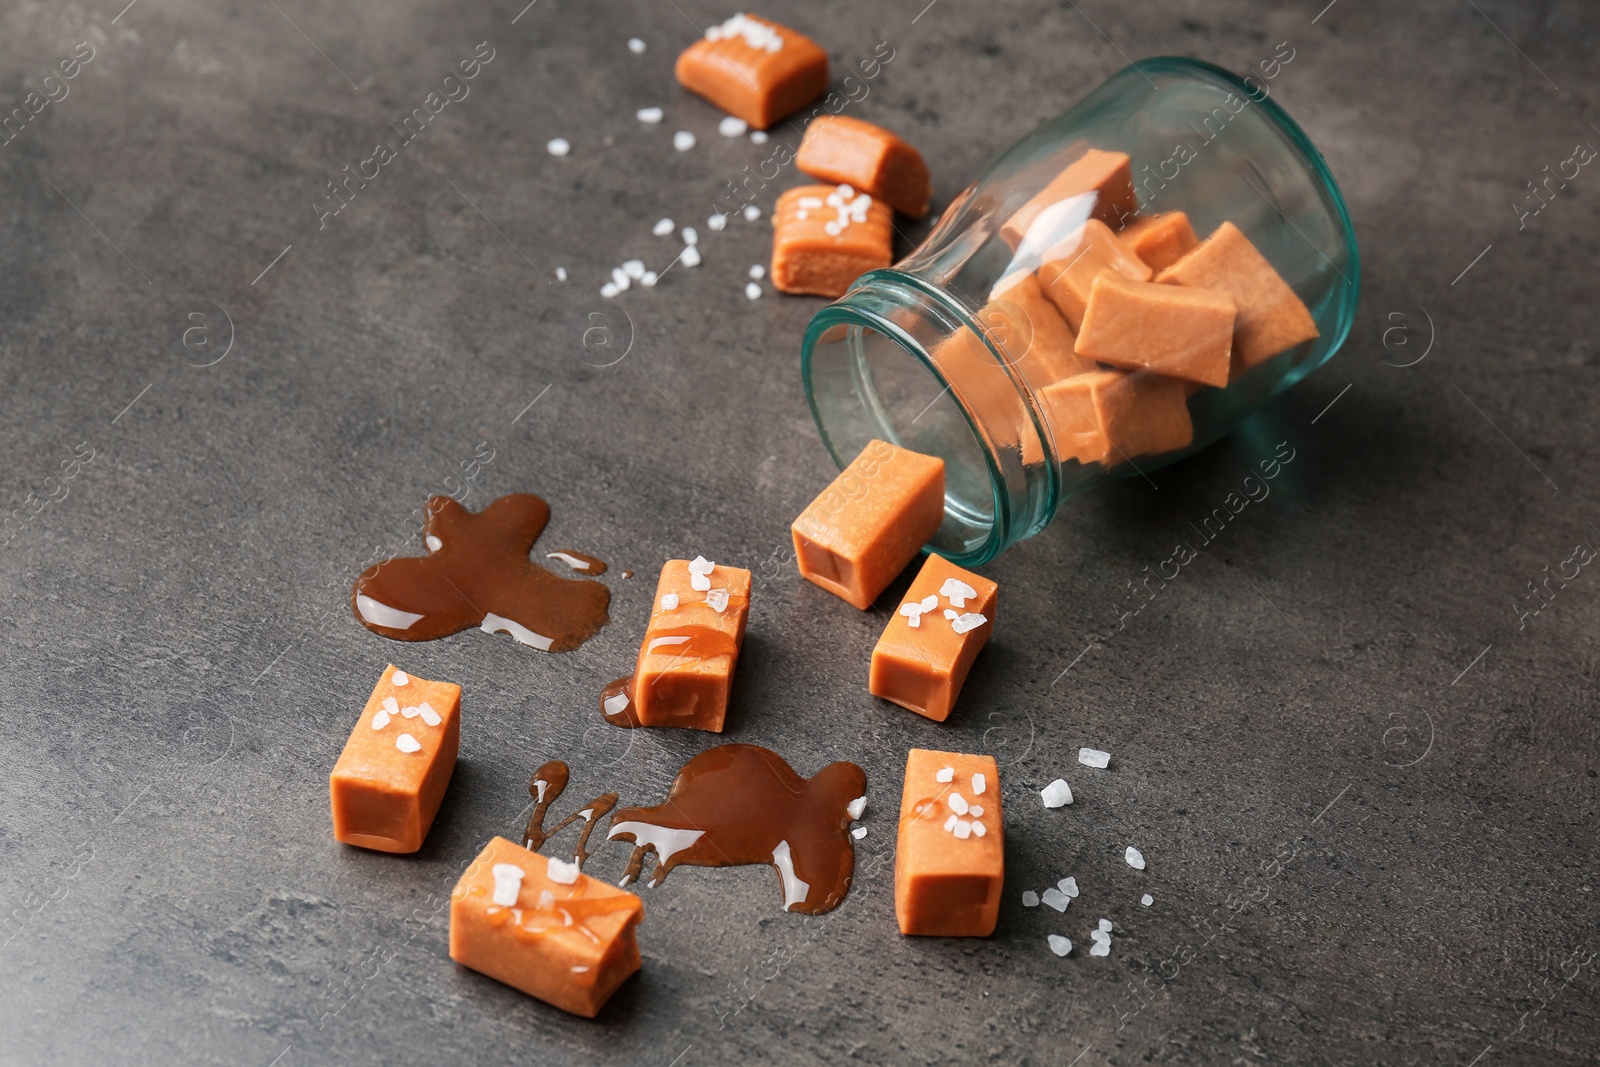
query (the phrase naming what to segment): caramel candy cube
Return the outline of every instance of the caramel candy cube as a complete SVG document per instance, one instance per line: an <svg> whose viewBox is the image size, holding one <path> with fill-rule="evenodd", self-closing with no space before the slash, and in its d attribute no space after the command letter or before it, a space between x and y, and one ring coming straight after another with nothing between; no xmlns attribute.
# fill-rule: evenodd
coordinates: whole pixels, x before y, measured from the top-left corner
<svg viewBox="0 0 1600 1067"><path fill-rule="evenodd" d="M1093 361L1083 358L1077 347L1074 331L1044 291L1036 275L1031 272L1022 272L1003 279L992 290L990 302L979 315L979 321L1002 346L1008 362L1020 369L1026 381L1035 387L1095 368Z"/></svg>
<svg viewBox="0 0 1600 1067"><path fill-rule="evenodd" d="M691 728L715 732L723 730L732 678L747 625L752 577L747 569L714 564L699 556L695 561L669 560L664 564L657 586L653 612L637 659L630 696L636 721L642 726Z"/></svg>
<svg viewBox="0 0 1600 1067"><path fill-rule="evenodd" d="M810 122L794 161L799 170L824 182L848 184L896 210L918 219L927 213L931 192L931 177L923 158L912 146L894 134L874 124L846 116L822 116Z"/></svg>
<svg viewBox="0 0 1600 1067"><path fill-rule="evenodd" d="M1220 291L1129 280L1110 270L1099 275L1093 284L1077 345L1080 355L1126 369L1141 370L1223 388L1229 381L1231 347L1236 308L1233 299Z"/></svg>
<svg viewBox="0 0 1600 1067"><path fill-rule="evenodd" d="M773 216L774 234L771 269L772 284L783 292L838 297L844 294L857 277L869 270L887 267L891 264L893 231L891 213L869 195L844 186L835 187L816 185L789 189L778 197Z"/></svg>
<svg viewBox="0 0 1600 1067"><path fill-rule="evenodd" d="M798 568L802 576L865 611L939 529L944 517L944 461L874 439L794 521L791 528Z"/></svg>
<svg viewBox="0 0 1600 1067"><path fill-rule="evenodd" d="M1154 271L1160 271L1171 265L1198 244L1198 239L1185 213L1181 211L1172 211L1136 219L1118 233L1119 238L1129 250Z"/></svg>
<svg viewBox="0 0 1600 1067"><path fill-rule="evenodd" d="M1193 439L1193 425L1187 406L1188 382L1146 373L1105 370L1080 375L1046 387L1039 396L1053 435L1059 458L1113 466L1140 455L1161 453L1189 446Z"/></svg>
<svg viewBox="0 0 1600 1067"><path fill-rule="evenodd" d="M454 961L573 1014L593 1018L616 989L642 966L635 933L644 913L639 897L582 873L575 864L544 857L496 835L457 881L451 895L449 953Z"/></svg>
<svg viewBox="0 0 1600 1067"><path fill-rule="evenodd" d="M940 723L949 717L974 660L992 632L997 600L997 584L957 566L935 554L929 555L873 650L869 680L869 692Z"/></svg>
<svg viewBox="0 0 1600 1067"><path fill-rule="evenodd" d="M1222 291L1236 302L1232 365L1234 377L1295 346L1320 335L1307 306L1233 222L1224 222L1207 238L1156 277L1157 282Z"/></svg>
<svg viewBox="0 0 1600 1067"><path fill-rule="evenodd" d="M1137 281L1149 281L1152 270L1128 250L1103 222L1091 219L1075 234L1048 251L1037 273L1044 292L1060 311L1074 331L1080 329L1094 280L1104 271L1112 271Z"/></svg>
<svg viewBox="0 0 1600 1067"><path fill-rule="evenodd" d="M993 757L917 749L909 752L903 789L895 864L895 905L899 930L906 935L986 937L995 929L1004 877L1003 821L997 765Z"/></svg>
<svg viewBox="0 0 1600 1067"><path fill-rule="evenodd" d="M705 35L679 55L674 72L681 85L762 131L828 91L828 59L826 51L804 35L764 18L739 14L707 30Z"/></svg>
<svg viewBox="0 0 1600 1067"><path fill-rule="evenodd" d="M458 751L460 685L417 678L388 665L374 689L329 777L334 838L347 844L390 853L411 853L420 849L452 775Z"/></svg>
<svg viewBox="0 0 1600 1067"><path fill-rule="evenodd" d="M1002 239L1014 249L1021 244L1029 228L1047 207L1074 197L1092 193L1096 199L1086 217L1098 220L1112 228L1118 228L1137 211L1138 205L1131 174L1129 157L1124 153L1089 148L1084 155L1060 173L1012 215L1002 227Z"/></svg>

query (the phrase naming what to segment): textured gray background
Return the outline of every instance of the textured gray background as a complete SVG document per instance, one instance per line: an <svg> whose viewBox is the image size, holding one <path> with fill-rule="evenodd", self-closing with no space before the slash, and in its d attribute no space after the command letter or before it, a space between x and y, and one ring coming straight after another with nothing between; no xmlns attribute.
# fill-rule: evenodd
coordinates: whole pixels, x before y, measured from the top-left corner
<svg viewBox="0 0 1600 1067"><path fill-rule="evenodd" d="M1519 628L1515 598L1596 531L1595 169L1518 224L1526 184L1600 136L1592 61L1600 17L1581 0L1196 4L843 2L772 12L824 42L840 70L887 40L896 52L853 113L897 128L931 159L942 204L994 153L1138 55L1192 53L1244 71L1287 42L1295 53L1272 87L1325 152L1349 199L1366 260L1357 329L1337 360L1220 445L1154 479L1101 490L985 570L1002 584L1000 623L951 722L937 726L869 698L863 681L879 624L796 578L784 551L787 523L831 475L797 383L797 337L818 301L743 296L746 267L767 257L768 224L703 225L722 183L771 150L717 136L718 113L671 83L674 54L727 10L714 4L547 0L499 0L141 0L9 1L0 12L0 111L8 112L80 40L96 45L93 63L0 154L0 504L22 510L0 555L0 1062L138 1064L864 1062L1578 1064L1600 1056L1595 905L1597 575L1588 568ZM449 962L444 907L455 876L487 836L519 826L530 768L553 756L574 763L573 798L616 787L628 803L656 802L682 760L719 739L695 733L618 732L598 722L593 693L630 663L660 561L695 552L761 572L726 740L769 743L805 773L843 757L868 768L872 803L859 883L841 909L814 920L780 914L772 872L683 870L645 897L644 969L594 1022L572 1019ZM429 493L466 490L472 507L510 490L544 493L556 516L542 547L589 549L612 563L613 624L578 653L550 658L475 632L421 647L391 644L357 627L345 606L349 582L373 553L416 551L415 510ZM996 752L1008 811L1006 907L990 940L903 940L892 922L892 831L904 752L911 745ZM424 851L405 859L342 848L330 840L325 777L374 678L387 661L465 685L462 761ZM1091 634L1114 629L1127 592L1281 440L1297 458L1151 606L1072 666ZM312 203L483 40L496 56L457 102L320 233ZM678 245L648 232L661 215L700 225L706 265L606 303L596 293L610 266L636 255L659 267ZM1084 895L1061 917L1016 902L1069 873ZM94 457L36 517L29 500L81 443ZM1065 772L1079 801L1048 813L1032 791ZM1109 959L1087 957L1088 931L1103 914L1119 927ZM1109 772L1076 766L1081 744L1110 749ZM461 465L483 441L495 459L463 483ZM1058 960L1043 939L1058 930L1081 946ZM1130 842L1150 859L1142 875L1121 861ZM669 147L677 128L701 138L685 155ZM657 128L632 118L648 104L667 108ZM594 870L614 876L624 857L605 849Z"/></svg>

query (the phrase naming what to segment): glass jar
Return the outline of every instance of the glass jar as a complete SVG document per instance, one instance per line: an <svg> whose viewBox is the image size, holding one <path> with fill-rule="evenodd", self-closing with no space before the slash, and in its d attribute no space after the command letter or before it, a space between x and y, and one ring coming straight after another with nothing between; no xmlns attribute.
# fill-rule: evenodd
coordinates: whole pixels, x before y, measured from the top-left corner
<svg viewBox="0 0 1600 1067"><path fill-rule="evenodd" d="M928 547L962 565L980 564L1044 527L1064 501L1105 479L1147 472L1201 449L1331 357L1349 332L1357 297L1359 264L1356 241L1340 191L1311 141L1260 84L1194 59L1167 57L1140 61L1116 74L1072 108L1001 153L951 204L925 241L899 264L862 275L847 294L814 315L803 340L802 373L813 415L831 456L842 467L877 437L946 462L946 519ZM1046 350L1061 329L1011 287L1031 273L1040 282L1084 255L1101 222L1127 246L1129 224L1148 215L1182 211L1200 239L1227 222L1236 226L1303 304L1317 335L1243 368L1237 325L1226 384L1202 385L1124 367L1115 373L1073 354ZM1081 408L1062 406L1061 396L1084 397L1088 378L1062 389L1063 358L1077 358L1076 370L1161 399L1135 411L1163 412L1159 428L1185 421L1193 430L1144 434L1144 453L1113 447L1097 458L1082 447ZM1113 184L1078 192L1058 179L1073 165L1087 166L1125 152L1137 208ZM1173 280L1151 270L1146 280Z"/></svg>

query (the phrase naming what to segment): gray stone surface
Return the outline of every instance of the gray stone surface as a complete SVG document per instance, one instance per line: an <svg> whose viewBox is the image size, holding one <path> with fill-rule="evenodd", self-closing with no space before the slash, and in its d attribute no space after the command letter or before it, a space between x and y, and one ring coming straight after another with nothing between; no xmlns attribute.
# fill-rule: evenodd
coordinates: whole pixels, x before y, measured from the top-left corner
<svg viewBox="0 0 1600 1067"><path fill-rule="evenodd" d="M1322 147L1349 197L1366 259L1357 330L1335 361L1223 443L1176 468L1075 501L1050 529L986 569L1003 586L1001 622L952 721L937 726L868 698L862 682L878 624L797 579L784 556L787 522L831 475L797 383L797 337L817 301L743 296L747 267L766 258L767 224L703 225L723 183L765 150L717 135L718 114L671 83L675 52L728 10L713 4L525 0L273 2L15 0L0 10L0 114L85 40L95 58L0 151L0 504L22 512L0 536L0 1062L142 1064L862 1062L1580 1064L1600 1056L1596 987L1596 573L1587 567L1519 626L1515 603L1596 531L1595 169L1586 167L1521 224L1512 205L1595 132L1594 9L1584 3L1265 4L832 3L779 12L826 43L840 69L887 40L895 52L856 112L896 127L934 160L941 203L998 150L1136 56L1190 52L1243 71L1290 42L1274 91ZM644 969L594 1023L569 1018L449 962L444 907L457 872L488 836L520 825L531 767L558 755L575 765L574 795L617 787L631 803L658 801L678 764L718 738L612 730L596 719L594 691L628 665L661 559L694 551L763 572L727 735L776 747L806 774L835 758L859 760L872 782L861 880L841 909L813 920L778 913L771 871L684 869L645 896ZM580 652L549 658L477 632L419 647L390 644L355 625L345 605L350 580L373 553L415 551L414 511L429 494L466 489L473 507L509 490L544 493L556 512L545 546L589 549L613 563L614 623ZM1002 762L1009 878L998 932L986 941L901 939L892 915L893 814L908 746L994 751ZM424 851L405 859L338 847L329 836L326 776L356 711L386 661L466 686L462 763ZM1281 440L1297 458L1158 598L1063 675L1142 577ZM483 41L494 50L478 79L321 231L313 204ZM608 268L635 255L658 267L677 245L649 234L660 216L700 226L706 263L608 303L596 294ZM1084 891L1063 916L1019 901L1069 873ZM1047 812L1033 792L1064 774L1078 802ZM1086 955L1099 916L1117 924L1110 958ZM1112 752L1106 772L1076 765L1080 744ZM465 483L461 466L483 441L495 458ZM1063 960L1044 941L1055 931L1079 945Z"/></svg>

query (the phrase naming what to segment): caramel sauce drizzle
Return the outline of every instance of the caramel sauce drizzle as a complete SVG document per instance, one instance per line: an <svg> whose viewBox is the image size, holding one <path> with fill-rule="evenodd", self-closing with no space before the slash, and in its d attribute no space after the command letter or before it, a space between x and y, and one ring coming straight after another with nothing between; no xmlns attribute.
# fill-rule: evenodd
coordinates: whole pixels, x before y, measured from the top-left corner
<svg viewBox="0 0 1600 1067"><path fill-rule="evenodd" d="M603 794L570 815L547 832L543 825L550 805L564 793L569 780L569 769L564 762L556 760L545 763L537 770L530 781L529 791L536 803L524 830L524 846L531 851L538 851L548 839L581 818L585 822L574 849L574 855L580 867L589 859L588 842L597 822L612 811L618 801L618 793Z"/></svg>

